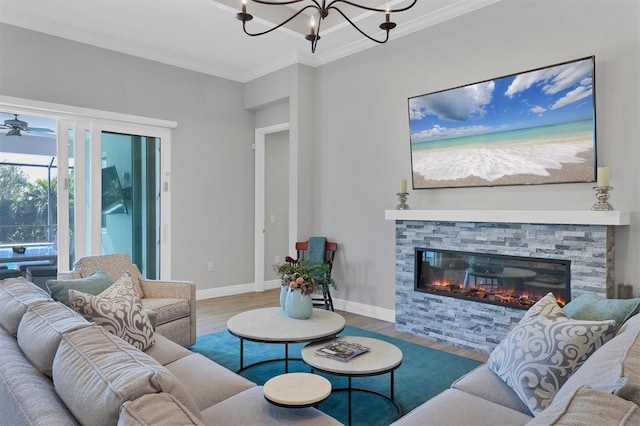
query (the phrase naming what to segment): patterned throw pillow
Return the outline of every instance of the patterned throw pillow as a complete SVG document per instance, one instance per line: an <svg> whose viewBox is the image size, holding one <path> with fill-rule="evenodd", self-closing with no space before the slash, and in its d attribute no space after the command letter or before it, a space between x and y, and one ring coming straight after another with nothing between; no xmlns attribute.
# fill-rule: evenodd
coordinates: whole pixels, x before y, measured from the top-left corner
<svg viewBox="0 0 640 426"><path fill-rule="evenodd" d="M510 386L535 416L543 411L551 402L559 388L566 382L573 372L579 368L593 352L613 337L616 321L587 321L570 319L558 305L552 293L548 294L529 309L522 319L489 356L488 367Z"/></svg>
<svg viewBox="0 0 640 426"><path fill-rule="evenodd" d="M155 341L152 325L137 293L129 273L125 273L118 281L98 295L92 295L75 290L69 290L69 297L72 308L81 314L90 321L102 326L111 333L121 338L137 348L143 351L153 345Z"/></svg>

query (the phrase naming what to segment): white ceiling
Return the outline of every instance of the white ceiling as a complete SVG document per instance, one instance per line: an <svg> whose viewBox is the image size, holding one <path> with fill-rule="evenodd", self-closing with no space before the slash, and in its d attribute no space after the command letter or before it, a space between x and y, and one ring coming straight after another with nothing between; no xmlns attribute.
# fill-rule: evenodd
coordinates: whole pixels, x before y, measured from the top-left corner
<svg viewBox="0 0 640 426"><path fill-rule="evenodd" d="M241 7L241 0L0 0L0 21L9 24L104 48L233 80L244 82L297 62L312 66L318 66L377 45L363 37L334 12L326 19L315 55L310 52L310 43L303 38L309 23L306 18L298 17L299 21L289 28L284 28L260 37L249 37L242 32L242 24L234 17ZM391 15L398 27L391 32L390 38L394 39L500 1L496 0L419 0L411 10ZM278 22L276 17L269 16L285 6L262 6L266 11L249 1L247 12L256 17L248 25L248 30L255 32L267 30L264 22ZM371 29L379 38L381 31L377 28L384 18L379 14L357 12L347 6L342 9L364 29ZM360 0L361 3L385 8L386 0ZM391 8L398 8L408 5L411 0L390 0Z"/></svg>

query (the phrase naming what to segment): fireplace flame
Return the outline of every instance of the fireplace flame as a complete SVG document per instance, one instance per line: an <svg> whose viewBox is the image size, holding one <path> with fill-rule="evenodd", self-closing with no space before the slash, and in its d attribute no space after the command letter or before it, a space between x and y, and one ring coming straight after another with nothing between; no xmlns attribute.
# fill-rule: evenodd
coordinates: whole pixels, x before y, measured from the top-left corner
<svg viewBox="0 0 640 426"><path fill-rule="evenodd" d="M513 289L494 288L489 288L489 286L483 285L464 287L461 283L450 282L446 280L435 280L425 289L437 293L446 293L458 296L474 299L480 298L518 307L530 307L543 297L546 293L542 292L538 295L527 292L518 292ZM560 306L564 306L566 302L562 296L556 296L556 300Z"/></svg>

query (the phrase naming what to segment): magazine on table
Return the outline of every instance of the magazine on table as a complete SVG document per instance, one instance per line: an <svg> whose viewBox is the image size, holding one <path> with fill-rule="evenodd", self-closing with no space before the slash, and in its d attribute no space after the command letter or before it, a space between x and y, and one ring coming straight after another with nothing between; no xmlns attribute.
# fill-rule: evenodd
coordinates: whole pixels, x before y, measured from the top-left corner
<svg viewBox="0 0 640 426"><path fill-rule="evenodd" d="M350 341L339 339L338 340L334 340L315 350L317 355L345 362L350 360L355 357L368 351L371 348Z"/></svg>

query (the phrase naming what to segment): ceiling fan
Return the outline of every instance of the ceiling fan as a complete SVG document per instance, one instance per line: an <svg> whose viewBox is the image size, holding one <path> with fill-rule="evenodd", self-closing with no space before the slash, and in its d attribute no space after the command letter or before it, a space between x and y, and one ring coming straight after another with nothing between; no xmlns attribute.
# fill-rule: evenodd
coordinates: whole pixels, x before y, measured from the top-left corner
<svg viewBox="0 0 640 426"><path fill-rule="evenodd" d="M4 136L22 136L21 132L39 132L54 133L53 130L46 128L41 128L29 127L27 122L22 120L18 119L19 114L9 113L3 113L6 114L15 116L13 119L8 119L4 121L4 125L0 125L0 129L11 129Z"/></svg>

